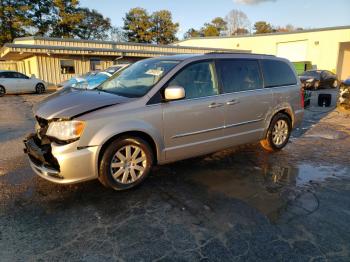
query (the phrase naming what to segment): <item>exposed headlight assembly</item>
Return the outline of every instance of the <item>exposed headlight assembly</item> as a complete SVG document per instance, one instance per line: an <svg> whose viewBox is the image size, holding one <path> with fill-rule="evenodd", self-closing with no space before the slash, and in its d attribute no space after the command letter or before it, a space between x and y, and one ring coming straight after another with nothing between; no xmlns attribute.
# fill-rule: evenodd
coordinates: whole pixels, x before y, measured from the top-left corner
<svg viewBox="0 0 350 262"><path fill-rule="evenodd" d="M75 121L59 121L51 122L49 125L46 135L57 139L63 141L75 140L79 139L85 127L85 123L82 121L77 121L73 120Z"/></svg>

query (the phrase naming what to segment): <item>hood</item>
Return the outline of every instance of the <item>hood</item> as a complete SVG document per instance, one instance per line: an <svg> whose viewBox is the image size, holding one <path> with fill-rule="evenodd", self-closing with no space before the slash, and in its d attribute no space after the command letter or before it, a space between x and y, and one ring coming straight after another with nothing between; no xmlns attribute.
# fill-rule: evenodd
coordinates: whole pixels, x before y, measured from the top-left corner
<svg viewBox="0 0 350 262"><path fill-rule="evenodd" d="M70 88L67 88L60 91L56 92L52 95L48 97L36 106L34 110L35 115L48 120L50 119L59 118L69 119L95 110L114 105L127 102L133 100L133 99L95 90L78 90Z"/></svg>

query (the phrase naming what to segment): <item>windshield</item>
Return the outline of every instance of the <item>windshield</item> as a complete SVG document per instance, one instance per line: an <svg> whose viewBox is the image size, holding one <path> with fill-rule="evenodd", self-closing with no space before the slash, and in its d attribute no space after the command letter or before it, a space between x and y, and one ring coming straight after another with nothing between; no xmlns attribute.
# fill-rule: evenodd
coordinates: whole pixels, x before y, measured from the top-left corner
<svg viewBox="0 0 350 262"><path fill-rule="evenodd" d="M116 74L106 81L97 88L106 92L112 93L123 96L130 97L140 97L145 95L164 75L177 65L180 61L169 60L153 59L146 59L148 60L143 60L136 63Z"/></svg>
<svg viewBox="0 0 350 262"><path fill-rule="evenodd" d="M123 66L113 66L115 67L110 67L105 70L107 72L111 74L113 74L123 68Z"/></svg>

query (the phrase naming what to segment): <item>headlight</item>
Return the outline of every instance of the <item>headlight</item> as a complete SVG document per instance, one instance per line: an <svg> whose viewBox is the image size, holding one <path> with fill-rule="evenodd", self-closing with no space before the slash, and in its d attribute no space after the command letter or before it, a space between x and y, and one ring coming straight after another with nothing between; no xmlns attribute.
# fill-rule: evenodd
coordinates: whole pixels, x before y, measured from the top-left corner
<svg viewBox="0 0 350 262"><path fill-rule="evenodd" d="M51 122L49 126L46 135L49 136L56 138L63 141L72 140L80 138L80 137L83 132L85 125L86 124L82 121L59 121L55 122Z"/></svg>
<svg viewBox="0 0 350 262"><path fill-rule="evenodd" d="M312 78L305 81L309 83L310 83L314 81L314 79Z"/></svg>

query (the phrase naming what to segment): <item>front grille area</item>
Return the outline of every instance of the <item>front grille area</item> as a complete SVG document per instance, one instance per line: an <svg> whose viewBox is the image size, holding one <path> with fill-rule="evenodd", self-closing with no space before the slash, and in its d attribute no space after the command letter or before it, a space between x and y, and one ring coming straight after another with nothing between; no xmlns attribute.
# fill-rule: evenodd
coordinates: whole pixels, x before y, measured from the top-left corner
<svg viewBox="0 0 350 262"><path fill-rule="evenodd" d="M45 136L49 125L49 121L43 118L41 118L37 116L36 117L36 118L39 129L37 130L36 131L39 137L42 138Z"/></svg>
<svg viewBox="0 0 350 262"><path fill-rule="evenodd" d="M26 152L33 163L39 166L42 166L60 171L60 167L58 162L56 158L52 155L51 148L51 144L42 144L41 139L36 135L38 134L30 134L24 142L26 148Z"/></svg>

